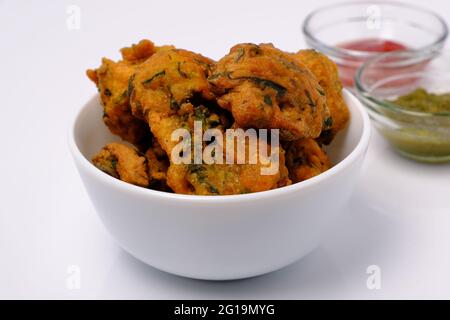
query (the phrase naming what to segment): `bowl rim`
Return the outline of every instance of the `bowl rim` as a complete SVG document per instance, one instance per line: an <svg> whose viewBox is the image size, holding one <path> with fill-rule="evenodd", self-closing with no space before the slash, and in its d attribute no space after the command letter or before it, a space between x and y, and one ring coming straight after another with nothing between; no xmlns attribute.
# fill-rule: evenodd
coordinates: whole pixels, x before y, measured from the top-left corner
<svg viewBox="0 0 450 320"><path fill-rule="evenodd" d="M343 94L354 106L362 120L362 132L356 145L345 158L328 170L314 177L304 181L287 186L275 189L247 194L210 196L202 195L189 195L172 193L154 190L137 186L112 177L98 169L82 154L75 140L75 130L81 114L91 105L93 100L99 98L97 93L87 101L75 114L69 126L68 139L69 148L73 158L77 165L82 167L84 171L98 179L104 184L124 192L134 192L142 196L155 197L166 199L173 201L189 202L191 201L198 204L238 203L263 200L297 192L301 189L306 188L310 188L318 184L322 181L337 174L348 167L360 156L366 152L369 142L371 134L371 124L367 112L361 102L351 93L347 89L343 89Z"/></svg>
<svg viewBox="0 0 450 320"><path fill-rule="evenodd" d="M380 54L364 62L357 71L354 78L355 88L358 96L369 108L373 108L373 105L380 107L388 111L392 111L402 115L422 118L443 117L450 117L450 111L438 112L416 111L408 110L397 104L389 101L379 99L371 94L368 88L363 81L364 72L374 64L379 62L384 59L395 58L406 58L406 60L399 59L397 66L395 61L386 64L387 67L402 67L418 63L437 58L442 58L442 55L448 56L449 54L440 50L431 50L424 54L420 54L416 52L406 51L389 52ZM426 74L426 72L416 71L413 74Z"/></svg>
<svg viewBox="0 0 450 320"><path fill-rule="evenodd" d="M330 9L354 5L386 5L395 7L412 9L429 15L435 18L439 22L443 29L439 37L429 44L417 49L410 49L402 50L400 51L420 52L432 50L443 45L447 38L449 33L448 25L443 17L437 13L427 8L417 5L399 2L365 0L363 1L349 1L323 6L314 10L307 15L302 25L302 31L308 43L313 47L333 57L344 58L368 58L379 55L377 52L363 51L347 49L329 45L319 40L310 29L310 24L312 19L319 14Z"/></svg>

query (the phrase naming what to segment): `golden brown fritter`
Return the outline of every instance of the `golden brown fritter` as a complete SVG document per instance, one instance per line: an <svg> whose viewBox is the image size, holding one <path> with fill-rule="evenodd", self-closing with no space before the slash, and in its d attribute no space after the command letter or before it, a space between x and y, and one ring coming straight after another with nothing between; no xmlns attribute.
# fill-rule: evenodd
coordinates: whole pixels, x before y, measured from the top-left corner
<svg viewBox="0 0 450 320"><path fill-rule="evenodd" d="M188 101L193 98L196 93L200 94L203 98L211 100L213 96L206 78L213 62L212 60L201 55L186 50L178 49L166 49L158 52L141 64L138 69L130 84L131 90L131 101L133 109L133 113L145 120L144 113L151 111L162 112L170 114L176 112L181 104ZM137 102L141 101L141 105Z"/></svg>
<svg viewBox="0 0 450 320"><path fill-rule="evenodd" d="M176 193L204 195L224 195L241 194L264 191L286 186L291 184L288 171L285 165L284 151L281 147L274 151L278 154L278 164L271 163L279 167L270 174L264 174L261 170L267 169L271 166L268 159L264 164L258 156L257 163L253 164L247 162L243 164L226 164L224 159L223 164L171 164L168 171L168 183ZM245 148L248 156L248 142ZM267 146L268 152L270 152L270 146Z"/></svg>
<svg viewBox="0 0 450 320"><path fill-rule="evenodd" d="M147 160L148 170L148 174L150 181L149 188L154 189L160 191L165 191L169 192L171 191L167 184L167 172L169 165L169 161L167 156L165 152L161 148L158 142L155 140L151 147L146 151L145 156Z"/></svg>
<svg viewBox="0 0 450 320"><path fill-rule="evenodd" d="M268 190L290 184L287 169L284 163L284 152L280 147L279 169L272 174L268 175L261 174L261 169L270 165L259 163L253 164L234 164L230 165L226 164L180 164L171 163L167 173L167 183L176 193L206 195L217 195L238 194ZM170 140L170 136L174 127L187 129L192 137L193 131L194 121L201 121L203 130L214 128L220 130L224 136L225 128L229 126L228 119L209 109L202 105L195 107L189 103L185 103L180 107L180 111L177 116L173 116L160 120L165 123L169 123L173 126L165 125L164 130L158 131L158 136L164 141L169 141L166 145L171 155L174 145L178 143ZM226 153L226 148L220 143L224 155L223 162L225 163ZM249 150L247 146L246 151L248 155ZM270 152L270 146L266 147ZM204 149L206 144L202 144Z"/></svg>
<svg viewBox="0 0 450 320"><path fill-rule="evenodd" d="M306 65L310 71L314 74L323 90L323 94L325 94L328 107L330 112L331 118L325 120L331 127L331 128L322 132L320 139L320 141L326 144L329 144L337 132L338 132L346 127L349 121L350 114L342 94L342 84L339 78L338 69L335 63L325 55L314 50L300 50L299 52L293 55L295 59Z"/></svg>
<svg viewBox="0 0 450 320"><path fill-rule="evenodd" d="M219 97L218 102L221 107L230 110L237 124L244 128L257 128L280 129L281 139L290 141L302 138L318 138L324 126L324 122L329 116L329 112L323 90L314 76L305 66L296 60L289 54L275 48L270 44L240 44L233 47L228 55L218 61L213 70L212 74L208 79L213 86L215 92Z"/></svg>
<svg viewBox="0 0 450 320"><path fill-rule="evenodd" d="M168 46L156 47L150 40L143 40L137 44L121 49L122 59L117 62L104 58L99 69L87 71L88 77L97 85L104 108L104 122L113 133L136 145L144 154L126 144L112 143L104 147L92 160L99 169L121 180L140 186L162 191L186 194L209 195L223 195L249 193L273 189L308 179L325 171L331 167L330 160L319 144L327 142L348 123L348 110L343 99L335 65L328 58L308 49L291 55L268 44L241 44L232 48L229 54L217 63L197 53ZM236 164L237 148L229 151L224 141L219 141L217 150L221 150L224 164L218 163L209 164L204 158L200 164L180 164L174 160L173 154L182 155L179 150L179 141L172 141L172 134L177 129L185 129L193 138L195 121L201 121L202 130L217 129L225 139L227 129L253 128L280 129L283 146L275 147L263 142L261 136L255 137L258 146L278 155L278 163L272 163L276 159L259 158L259 154L256 162L249 163L250 144L248 139L238 142L245 150L247 158L245 163ZM213 143L202 141L202 152ZM235 160L234 164L225 164L227 155ZM267 169L275 165L276 169L267 174ZM188 156L193 163L193 148Z"/></svg>
<svg viewBox="0 0 450 320"><path fill-rule="evenodd" d="M147 167L146 158L138 153L134 148L120 143L111 143L103 147L92 159L93 164L98 168L108 174L123 181L139 186L146 187L149 185L149 179L147 171Z"/></svg>
<svg viewBox="0 0 450 320"><path fill-rule="evenodd" d="M150 40L143 40L131 47L121 49L123 60L116 62L103 57L101 66L95 70L87 70L88 77L95 83L98 88L104 109L103 120L112 133L133 144L140 147L144 147L151 137L149 128L145 121L138 119L132 115L128 97L128 85L130 77L134 74L136 67L146 59L155 53L157 49Z"/></svg>
<svg viewBox="0 0 450 320"><path fill-rule="evenodd" d="M170 133L176 129L182 127L186 119L181 115L183 107L191 105L191 100L199 98L212 101L213 96L210 90L210 86L206 80L212 60L186 50L168 49L157 53L147 60L136 70L136 74L130 79L130 96L133 115L147 122L162 148L168 153L176 142L170 142Z"/></svg>
<svg viewBox="0 0 450 320"><path fill-rule="evenodd" d="M120 50L122 57L123 61L126 61L130 63L135 63L137 64L145 60L156 52L159 49L149 40L145 39L136 44L132 44L131 47L125 47Z"/></svg>
<svg viewBox="0 0 450 320"><path fill-rule="evenodd" d="M264 163L258 155L255 163L246 162L242 164L236 164L236 155L238 147L234 148L233 164L226 164L226 153L231 152L222 143L218 143L218 147L223 153L222 164L219 163L207 164L203 161L202 164L177 164L172 162L169 167L167 174L167 183L175 193L205 195L220 195L239 194L255 192L273 189L291 184L285 164L284 151L281 147L271 153L278 154L278 159L273 159L271 164L267 156ZM245 147L245 156L249 158L250 151L247 139ZM268 170L272 166L276 166L274 170L266 174L262 172ZM266 144L267 153L271 151L270 145ZM266 143L258 140L258 144Z"/></svg>
<svg viewBox="0 0 450 320"><path fill-rule="evenodd" d="M230 123L223 110L216 106L207 79L212 61L200 55L184 50L171 49L156 53L139 67L130 82L131 104L134 115L148 122L154 136L160 144L162 149L171 157L172 151L178 142L171 139L173 133L176 129L185 128L193 137L194 121L201 121L203 130L214 128L224 132ZM175 164L172 158L167 175L167 183L176 193L212 195L251 192L275 188L281 184L287 184L287 170L284 166L284 157L280 169L276 174L263 176L260 171L262 164L224 165L217 164L203 165Z"/></svg>
<svg viewBox="0 0 450 320"><path fill-rule="evenodd" d="M327 170L331 167L331 163L326 153L325 152L314 139L309 138L307 139L302 139L288 143L286 147L286 164L289 170L289 176L293 183L295 183L303 181L313 177Z"/></svg>

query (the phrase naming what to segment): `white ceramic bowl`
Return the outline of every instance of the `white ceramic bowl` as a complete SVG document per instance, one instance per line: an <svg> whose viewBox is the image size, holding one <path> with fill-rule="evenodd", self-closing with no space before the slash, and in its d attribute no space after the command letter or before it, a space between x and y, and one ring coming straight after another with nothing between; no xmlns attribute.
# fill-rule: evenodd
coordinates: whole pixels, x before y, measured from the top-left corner
<svg viewBox="0 0 450 320"><path fill-rule="evenodd" d="M91 164L90 159L103 145L119 139L109 132L102 121L102 108L96 95L78 113L69 134L70 149L81 177L93 204L108 231L126 251L151 266L170 273L198 279L223 280L251 277L280 269L303 257L317 247L323 235L346 203L357 180L369 142L370 130L369 118L359 101L346 90L345 97L351 112L351 120L348 129L339 134L328 150L330 157L335 165L325 173L303 182L271 191L243 195L223 196L196 196L173 194L146 189L122 182L102 172Z"/></svg>

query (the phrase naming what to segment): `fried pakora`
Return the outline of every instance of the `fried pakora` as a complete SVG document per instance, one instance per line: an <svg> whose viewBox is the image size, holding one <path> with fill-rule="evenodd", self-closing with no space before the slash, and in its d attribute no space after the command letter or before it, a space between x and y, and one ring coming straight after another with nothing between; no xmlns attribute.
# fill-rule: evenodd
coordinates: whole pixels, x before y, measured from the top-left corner
<svg viewBox="0 0 450 320"><path fill-rule="evenodd" d="M348 123L350 115L349 111L342 94L342 84L339 78L338 69L335 63L325 55L313 49L306 50L301 50L292 56L305 65L314 74L323 90L330 113L330 117L325 120L331 128L323 130L319 139L321 143L329 144L337 132L338 132L346 127Z"/></svg>
<svg viewBox="0 0 450 320"><path fill-rule="evenodd" d="M136 72L129 80L129 93L133 115L149 124L152 132L159 142L162 148L169 154L171 147L175 142L171 142L170 135L175 129L183 127L187 119L184 109L193 107L190 101L199 97L205 100L212 100L213 96L210 90L210 86L206 79L213 60L186 50L170 49L156 53L137 68Z"/></svg>
<svg viewBox="0 0 450 320"><path fill-rule="evenodd" d="M215 94L219 96L218 104L231 112L238 125L244 128L256 128L279 129L281 139L290 141L305 138L317 138L327 124L326 120L330 116L323 90L314 76L305 66L288 54L274 47L270 44L240 44L233 47L228 55L219 60L214 67L211 75L208 79L213 86Z"/></svg>
<svg viewBox="0 0 450 320"><path fill-rule="evenodd" d="M334 63L325 56L312 50L302 50L294 54L282 51L269 44L240 44L233 47L228 54L217 62L196 53L171 46L155 46L150 40L143 40L137 44L121 49L122 59L117 62L104 58L99 69L87 71L88 77L97 85L104 108L104 121L112 133L133 144L136 148L120 143L109 143L92 158L94 165L111 176L132 184L161 191L200 195L225 195L249 193L270 190L306 180L331 168L330 160L321 145L330 143L335 134L348 124L349 112L342 96L342 89ZM228 132L254 130L254 136L232 139L232 149L228 143ZM196 133L201 127L200 143L202 158L196 159ZM173 135L183 129L182 141L188 142L187 149L180 149L180 142ZM203 134L213 128L218 135L209 140ZM279 129L279 135L265 130L254 129ZM208 160L204 154L205 150L212 151ZM237 160L244 153L244 161ZM185 156L187 161L178 161ZM189 137L184 141L185 133Z"/></svg>
<svg viewBox="0 0 450 320"><path fill-rule="evenodd" d="M168 184L173 188L176 193L206 195L223 195L242 194L269 190L292 184L288 172L285 162L284 150L280 147L275 150L270 150L270 146L265 146L273 156L276 152L277 159L271 162L268 155L264 160L258 157L254 164L247 162L243 164L229 164L225 163L225 158L222 164L215 163L213 164L171 164L168 171ZM264 169L269 170L272 172L267 174L262 173ZM248 156L248 144L246 141L246 151ZM224 153L228 152L224 146ZM269 168L275 164L275 168ZM258 143L264 143L259 140Z"/></svg>
<svg viewBox="0 0 450 320"><path fill-rule="evenodd" d="M87 75L96 85L99 91L101 100L104 107L103 120L112 133L118 135L124 140L129 142L139 147L146 148L146 144L150 139L150 131L146 122L133 116L131 112L128 96L128 85L130 77L134 74L136 67L146 59L155 53L157 49L151 41L147 40L142 40L137 44L121 49L122 56L122 60L116 62L103 57L101 66L97 69L93 70L87 70Z"/></svg>
<svg viewBox="0 0 450 320"><path fill-rule="evenodd" d="M161 148L159 144L155 139L151 147L145 152L145 156L147 160L149 181L149 188L154 189L160 191L171 191L167 184L167 173L169 165L169 160L165 152Z"/></svg>
<svg viewBox="0 0 450 320"><path fill-rule="evenodd" d="M293 183L295 183L303 181L313 177L327 170L331 167L331 163L326 153L314 139L309 138L307 139L302 139L291 142L288 143L286 147L286 164L289 170L289 176Z"/></svg>
<svg viewBox="0 0 450 320"><path fill-rule="evenodd" d="M147 162L145 157L139 154L137 150L127 145L119 143L111 143L103 147L92 159L92 161L95 166L106 173L116 178L129 183L140 186L145 187L149 186L149 179L147 171Z"/></svg>
<svg viewBox="0 0 450 320"><path fill-rule="evenodd" d="M176 164L171 159L172 151L179 142L172 139L172 134L176 129L183 128L193 133L194 121L201 121L203 130L213 128L224 132L231 123L223 110L215 105L214 96L210 89L211 87L207 79L213 61L190 51L173 49L157 53L143 63L137 70L130 82L130 93L132 110L134 115L147 121L153 134L169 157L171 163L167 175L167 183L176 193L201 194L225 194L251 192L257 188L266 190L276 188L282 179L287 179L287 168L284 177L280 173L265 177L255 171L261 169L261 164L235 165L230 166L217 164L207 165L198 165ZM245 181L246 177L250 177L261 180L257 185ZM214 179L220 179L225 179L218 184ZM206 169L191 170L193 167Z"/></svg>

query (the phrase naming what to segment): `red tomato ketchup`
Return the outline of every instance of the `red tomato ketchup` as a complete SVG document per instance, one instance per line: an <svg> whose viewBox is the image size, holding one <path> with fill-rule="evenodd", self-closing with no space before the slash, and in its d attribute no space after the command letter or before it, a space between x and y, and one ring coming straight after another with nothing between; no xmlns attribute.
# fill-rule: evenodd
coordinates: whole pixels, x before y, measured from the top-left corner
<svg viewBox="0 0 450 320"><path fill-rule="evenodd" d="M364 52L377 53L377 52L382 53L409 49L406 46L398 42L388 40L373 38L368 38L342 43L337 45L338 48L349 50ZM345 58L342 60L337 62L339 69L341 81L345 87L354 87L354 77L357 70L366 60L367 56L358 57L356 54L354 57Z"/></svg>
<svg viewBox="0 0 450 320"><path fill-rule="evenodd" d="M390 40L386 40L374 38L370 38L368 39L364 39L343 43L337 46L340 48L351 50L359 51L374 52L386 52L402 50L406 50L407 48L406 46L398 42L395 42Z"/></svg>

